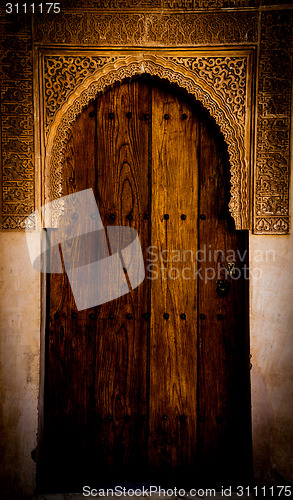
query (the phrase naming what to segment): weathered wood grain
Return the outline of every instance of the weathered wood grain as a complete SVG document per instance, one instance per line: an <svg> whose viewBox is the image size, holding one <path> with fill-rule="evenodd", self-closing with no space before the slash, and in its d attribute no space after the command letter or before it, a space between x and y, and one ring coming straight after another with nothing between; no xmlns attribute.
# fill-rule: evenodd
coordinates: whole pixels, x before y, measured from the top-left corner
<svg viewBox="0 0 293 500"><path fill-rule="evenodd" d="M74 124L66 147L63 195L89 188L93 189L104 226L131 226L138 231L146 266L146 280L130 293L106 304L78 312L66 274L47 276L47 310L45 409L43 462L39 464L39 477L43 490L77 490L88 481L99 486L106 481L166 479L196 486L197 478L209 486L233 477L241 483L248 481L251 461L250 450L249 347L247 321L247 284L243 278L243 265L249 260L247 255L240 261L247 247L246 234L235 230L228 211L229 191L229 164L221 136L200 107L165 84L145 79L137 79L111 88L83 111ZM94 235L64 245L64 255L70 251L75 263L90 261L112 252L106 230L104 247L97 253ZM240 251L235 266L242 269L242 278L230 281L230 292L225 298L216 294L217 266L227 267L228 250Z"/></svg>
<svg viewBox="0 0 293 500"><path fill-rule="evenodd" d="M47 344L47 354L45 393L45 429L44 433L45 463L42 469L43 480L49 488L58 489L69 483L73 485L83 469L79 458L87 452L91 440L92 410L94 403L94 373L96 325L93 317L96 313L94 308L78 312L66 273L48 275ZM89 113L95 113L95 104L91 104L86 111L79 116L73 128L66 150L66 168L64 174L63 191L65 195L91 187L95 190L96 136L96 122L90 118ZM82 251L87 251L90 260L89 247L84 247ZM84 220L85 229L88 222Z"/></svg>
<svg viewBox="0 0 293 500"><path fill-rule="evenodd" d="M154 86L152 96L152 180L151 241L159 258L153 265L153 271L157 272L157 279L151 280L151 321L150 344L150 429L149 450L151 466L155 468L168 467L172 468L185 467L195 462L196 449L197 377L197 282L192 279L192 271L184 274L184 268L192 266L191 259L183 260L183 254L185 250L196 252L198 243L197 227L198 195L198 120L186 103L175 94ZM176 256L176 251L180 253L180 261ZM163 318L168 313L168 319Z"/></svg>
<svg viewBox="0 0 293 500"><path fill-rule="evenodd" d="M210 470L213 470L213 482L220 484L225 481L248 481L250 470L250 453L251 445L249 435L250 424L249 415L249 380L248 340L246 320L247 311L246 306L247 300L243 266L249 262L245 251L247 245L245 232L235 231L233 221L228 211L229 191L227 158L224 152L223 142L216 128L203 116L201 120L200 135L199 248L206 251L207 260L200 264L202 277L199 281L199 315L198 404L198 453L200 474L207 483L211 484ZM216 291L218 278L227 278L230 285L230 290L227 296L219 297ZM227 263L234 260L237 268L235 278L241 273L240 279L231 279L226 273ZM232 259L234 251L236 258Z"/></svg>
<svg viewBox="0 0 293 500"><path fill-rule="evenodd" d="M96 448L102 465L117 470L127 466L135 470L145 467L147 456L147 418L148 412L147 389L148 335L149 325L144 316L148 311L148 283L146 279L140 286L126 295L99 308L96 341L95 410L98 418L95 435ZM149 113L150 90L147 85L134 82L116 87L97 99L97 199L104 225L116 225L131 226L137 230L143 250L145 255L149 242L149 221L145 216L149 211L148 172L150 123L144 120L144 115Z"/></svg>

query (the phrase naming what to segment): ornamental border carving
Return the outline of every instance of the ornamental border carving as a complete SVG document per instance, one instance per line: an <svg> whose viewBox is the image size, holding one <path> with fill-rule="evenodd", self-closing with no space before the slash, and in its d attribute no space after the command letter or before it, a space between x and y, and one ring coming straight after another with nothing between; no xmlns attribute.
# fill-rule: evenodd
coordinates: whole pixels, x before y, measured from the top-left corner
<svg viewBox="0 0 293 500"><path fill-rule="evenodd" d="M22 230L27 216L34 210L35 197L34 126L33 79L32 54L32 29L29 21L22 15L15 24L13 19L0 17L0 58L1 62L0 83L1 121L0 125L1 175L1 189L0 198L2 198L1 219L2 230Z"/></svg>
<svg viewBox="0 0 293 500"><path fill-rule="evenodd" d="M236 229L250 229L250 157L251 87L249 71L251 67L251 51L247 50L232 53L226 52L226 64L230 60L232 78L236 62L242 67L237 69L241 74L241 86L242 97L224 88L226 82L222 82L220 69L221 57L207 51L194 53L189 52L182 54L167 52L163 55L144 52L133 54L114 55L113 53L103 54L97 52L95 56L99 61L95 70L90 74L86 72L82 75L74 70L74 90L65 93L64 102L54 112L54 101L52 104L52 92L45 92L53 87L48 70L48 65L44 64L43 84L46 88L44 92L45 98L44 106L45 114L43 127L46 131L45 138L46 150L44 170L45 174L45 202L56 199L56 207L52 222L53 227L62 209L58 200L62 195L63 153L72 123L85 106L99 94L117 82L122 82L126 79L146 73L177 85L184 89L206 108L219 126L228 147L231 172L231 197L229 207L235 222ZM218 64L215 74L210 70L208 79L200 72L197 59L201 58L201 64L210 62L213 56ZM80 61L80 55L71 56L74 64L74 57ZM66 60L62 58L65 72ZM90 57L94 67L94 56Z"/></svg>
<svg viewBox="0 0 293 500"><path fill-rule="evenodd" d="M290 170L290 132L292 116L291 101L293 66L292 58L293 54L293 10L290 11L263 12L261 16L261 25L259 51L258 86L256 117L256 149L254 175L254 201L253 230L254 234L289 234L289 192Z"/></svg>
<svg viewBox="0 0 293 500"><path fill-rule="evenodd" d="M58 109L64 106L72 91L70 78L77 86L111 61L102 59L106 51L112 51L112 63L124 54L152 52L160 56L168 50L175 52L168 60L195 73L199 80L198 61L190 54L195 52L215 55L219 52L241 53L257 50L257 66L253 86L256 90L255 110L247 98L251 89L245 88L245 108L236 110L238 131L241 127L241 118L245 121L241 142L233 141L237 149L244 147L245 167L252 165L248 176L240 170L242 190L247 182L247 191L251 190L250 206L244 207L244 219L237 222L238 227L247 227L249 211L253 234L289 234L289 207L291 104L293 67L293 8L286 5L277 9L270 7L272 1L264 0L259 11L260 0L215 0L210 11L210 0L142 0L137 3L133 0L82 0L78 9L74 0L66 0L60 14L49 16L35 15L33 20L28 16L5 17L0 7L0 57L2 61L0 84L2 122L1 139L2 163L2 230L22 230L28 214L42 202L45 148ZM45 100L42 94L44 81L37 81L43 70L44 54L69 53L103 54L100 59L94 56L96 67L77 75L68 74L68 87L62 89L53 107L44 131L43 111ZM240 208L236 206L240 195L234 187L235 194L230 206L235 218L239 218ZM211 85L218 98L228 96L222 81L217 88ZM236 156L234 152L233 167L238 178ZM34 120L34 108L39 116ZM239 96L233 95L234 104ZM220 7L234 7L228 10ZM41 126L42 140L39 132Z"/></svg>

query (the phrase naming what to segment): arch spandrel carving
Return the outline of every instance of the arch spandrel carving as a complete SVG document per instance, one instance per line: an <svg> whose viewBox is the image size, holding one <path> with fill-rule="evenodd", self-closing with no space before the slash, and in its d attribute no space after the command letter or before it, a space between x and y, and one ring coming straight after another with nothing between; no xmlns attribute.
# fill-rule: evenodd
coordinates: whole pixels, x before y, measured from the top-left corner
<svg viewBox="0 0 293 500"><path fill-rule="evenodd" d="M249 229L249 154L246 143L246 127L249 122L246 110L247 76L246 55L215 57L210 56L180 57L145 54L114 56L100 60L100 64L93 58L88 63L92 69L84 72L83 78L78 72L76 78L77 87L64 93L63 104L56 103L55 110L51 92L47 93L45 104L45 121L47 128L45 168L45 202L56 199L56 209L52 223L54 225L62 208L57 199L62 196L62 177L64 149L72 123L85 106L99 94L115 83L137 75L148 74L176 84L184 89L206 108L219 126L227 145L231 171L231 197L229 207L237 229ZM65 79L67 62L63 57ZM50 78L47 73L45 80Z"/></svg>

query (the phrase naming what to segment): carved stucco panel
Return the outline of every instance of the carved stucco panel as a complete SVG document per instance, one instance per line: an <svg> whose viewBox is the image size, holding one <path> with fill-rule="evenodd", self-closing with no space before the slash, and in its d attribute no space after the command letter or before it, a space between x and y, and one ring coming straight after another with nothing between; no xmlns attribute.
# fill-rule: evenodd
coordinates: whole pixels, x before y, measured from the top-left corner
<svg viewBox="0 0 293 500"><path fill-rule="evenodd" d="M257 7L260 0L203 0L109 0L105 3L100 0L82 0L77 4L71 0L65 0L61 14L57 16L34 16L34 46L66 47L71 50L77 47L91 48L97 51L99 46L117 47L126 46L131 50L138 46L153 47L158 55L165 46L207 47L211 45L228 48L230 44L241 44L242 48L252 44L259 47L256 113L256 131L253 197L253 231L258 234L286 234L289 230L289 193L290 147L293 17L293 9L278 11L241 10L241 7ZM32 38L30 17L16 16L10 19L3 18L0 23L2 69L1 82L2 140L2 229L21 229L27 214L34 209L35 189L33 107ZM221 106L217 111L217 121L221 120L219 110L226 112L221 99L231 100L228 107L234 106L234 128L223 130L232 160L232 184L239 182L249 190L247 174L249 159L247 142L248 118L241 90L244 80L231 71L219 81L212 75L214 68L207 69L207 60L185 56L181 61L174 59L173 63L182 65L197 75L197 84L201 77L200 63L206 65L203 76L209 84L211 79ZM49 138L51 125L55 121L57 108L62 109L73 91L72 85L77 85L113 61L102 55L89 63L84 60L73 66L68 63L67 80L60 86L58 68L51 67L52 78L47 80L51 103L46 114L45 141ZM235 79L235 92L230 88L230 94L225 91L225 77ZM233 195L230 206L236 215L239 209L237 196ZM210 7L237 7L232 11L206 11ZM241 210L249 211L247 197L241 201ZM225 61L219 61L219 68L225 69ZM98 12L84 10L85 4ZM234 133L240 130L245 123L243 135ZM272 0L263 0L262 5L269 5ZM214 112L210 101L210 113ZM232 192L238 191L232 185ZM50 90L50 80L54 85Z"/></svg>
<svg viewBox="0 0 293 500"><path fill-rule="evenodd" d="M233 56L217 57L212 56L198 57L180 57L169 58L170 59L191 69L198 80L206 81L213 86L217 94L221 95L223 99L233 112L238 123L244 130L246 110L245 107L246 103L247 81L247 57L237 57Z"/></svg>
<svg viewBox="0 0 293 500"><path fill-rule="evenodd" d="M289 188L290 166L290 143L291 99L293 23L293 12L262 12L262 24L260 46L257 115L256 156L254 179L254 233L259 234L286 234L289 230Z"/></svg>
<svg viewBox="0 0 293 500"><path fill-rule="evenodd" d="M122 12L117 11L102 11L98 14L90 12L63 13L57 16L35 17L35 43L41 45L67 44L72 45L80 45L96 47L101 46L153 46L162 47L167 45L180 46L188 46L227 44L233 43L246 44L257 42L257 33L258 13L251 11L244 12L240 11L226 12L169 12L165 11L155 12Z"/></svg>
<svg viewBox="0 0 293 500"><path fill-rule="evenodd" d="M14 19L0 19L1 40L0 55L1 62L0 83L1 116L2 186L2 228L6 230L24 229L24 220L34 209L35 172L34 165L34 137L33 92L33 77L31 43L31 26L28 20L21 16L17 20L17 26Z"/></svg>
<svg viewBox="0 0 293 500"><path fill-rule="evenodd" d="M45 103L45 131L47 136L51 125L54 121L57 112L64 103L70 94L75 91L76 87L85 80L85 78L96 72L100 68L108 62L113 62L116 58L112 56L89 57L85 56L76 57L68 56L44 56L44 81Z"/></svg>
<svg viewBox="0 0 293 500"><path fill-rule="evenodd" d="M45 119L48 130L46 161L45 169L46 177L46 199L51 200L62 196L62 184L63 152L71 125L81 111L99 92L103 92L115 82L121 82L129 77L145 73L160 77L185 89L204 105L219 126L227 143L231 167L231 199L229 207L237 229L249 228L249 167L246 157L243 129L245 124L245 96L247 69L245 57L236 57L228 56L220 58L210 56L189 58L161 57L149 54L141 54L134 56L113 56L108 58L87 58L86 64L87 68L85 74L81 57L75 57L81 71L72 70L78 83L73 92L69 85L59 99L52 99L52 85L47 83L47 97ZM73 59L57 57L59 82L62 82L61 75L68 82L69 61L73 66ZM224 82L221 87L219 80L230 79L232 93ZM44 66L48 68L53 67L52 58ZM57 217L60 204L56 203L55 219ZM51 76L56 80L56 72L50 71ZM46 83L51 78L48 74L44 76ZM49 127L54 118L54 127ZM64 64L62 73L61 63ZM103 64L96 63L102 60Z"/></svg>
<svg viewBox="0 0 293 500"><path fill-rule="evenodd" d="M142 10L146 8L174 9L191 10L195 9L220 8L236 8L257 6L260 4L260 0L79 0L78 5L75 0L63 0L63 5L67 7L81 8L81 9L85 7L99 9L121 9L138 8Z"/></svg>

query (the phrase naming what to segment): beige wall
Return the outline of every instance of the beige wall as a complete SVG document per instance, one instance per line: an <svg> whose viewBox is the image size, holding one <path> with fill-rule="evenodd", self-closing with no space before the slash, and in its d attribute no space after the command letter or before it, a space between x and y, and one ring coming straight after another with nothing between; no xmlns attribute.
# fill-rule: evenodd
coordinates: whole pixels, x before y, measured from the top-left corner
<svg viewBox="0 0 293 500"><path fill-rule="evenodd" d="M36 448L39 374L40 324L40 275L32 269L26 245L26 240L24 232L18 233L0 233L0 250L1 262L0 285L0 325L1 329L0 342L0 412L1 454L4 458L0 468L1 484L0 497L6 500L15 500L27 498L34 488L35 474L35 464L31 457L32 450Z"/></svg>
<svg viewBox="0 0 293 500"><path fill-rule="evenodd" d="M293 236L250 236L250 253L252 270L250 308L251 348L253 368L251 372L254 462L256 477L261 483L268 481L283 483L285 479L293 482L293 344L292 340L293 326ZM38 402L40 333L40 275L32 269L27 251L24 233L0 233L1 268L0 295L1 302L0 373L1 407L1 445L4 450L5 461L1 473L6 483L5 500L14 500L27 498L34 488L35 466L30 453L36 446ZM270 252L266 260L266 250L274 250L275 256ZM258 279L260 271L263 275Z"/></svg>
<svg viewBox="0 0 293 500"><path fill-rule="evenodd" d="M256 478L262 482L266 480L280 483L285 480L293 482L293 325L293 235L288 236L250 236L250 266L253 274L253 268L258 268L250 282L250 336L252 360L251 382L252 388L252 412L253 434L254 462ZM268 249L275 253L275 261L270 251L270 256L266 262L265 253ZM261 255L265 258L262 262L257 262ZM259 272L263 275L260 279L256 279Z"/></svg>

